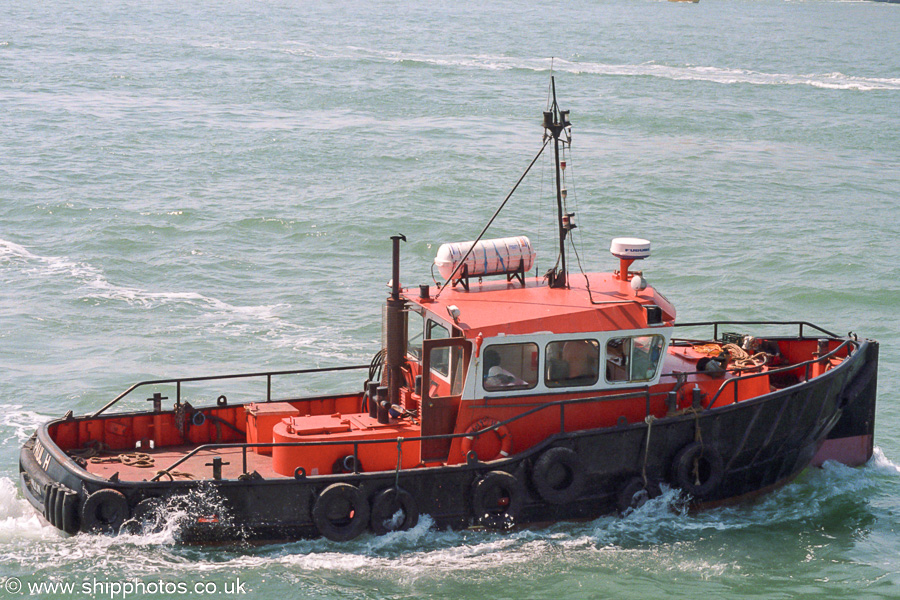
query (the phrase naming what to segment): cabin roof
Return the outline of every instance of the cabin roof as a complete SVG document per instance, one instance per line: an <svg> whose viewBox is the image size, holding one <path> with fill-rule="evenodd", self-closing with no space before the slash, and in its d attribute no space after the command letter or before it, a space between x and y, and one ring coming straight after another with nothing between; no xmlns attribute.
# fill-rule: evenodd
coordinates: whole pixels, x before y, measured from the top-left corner
<svg viewBox="0 0 900 600"><path fill-rule="evenodd" d="M457 326L467 338L473 338L480 333L485 337L551 332L561 334L595 331L610 331L648 328L646 305L656 305L662 309L662 325L672 326L675 319L675 309L662 295L649 286L641 292L633 291L629 282L619 280L613 273L588 274L591 290L589 295L584 275L569 274L569 288L550 288L542 278L526 278L524 288L519 281L489 280L480 283L473 279L468 292L460 285L454 288L450 285L435 299L436 290L432 288L430 299L423 299L412 289L404 290L404 298L445 321L452 320L448 311L449 306L456 306L460 312Z"/></svg>

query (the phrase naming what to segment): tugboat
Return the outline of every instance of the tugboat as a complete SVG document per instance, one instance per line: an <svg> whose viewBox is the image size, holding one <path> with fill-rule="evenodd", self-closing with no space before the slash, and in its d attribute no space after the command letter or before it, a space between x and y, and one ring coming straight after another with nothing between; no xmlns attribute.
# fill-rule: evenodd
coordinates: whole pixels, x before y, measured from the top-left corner
<svg viewBox="0 0 900 600"><path fill-rule="evenodd" d="M576 219L567 209L566 152L572 141L569 111L559 109L552 77L552 101L543 115L544 142L528 169L552 145L554 155L558 252L555 266L543 276L529 275L537 256L527 236L482 240L490 224L472 242L442 244L434 261L444 283L405 288L400 281L401 234L392 238L392 281L384 312L383 347L369 365L143 381L132 386L91 415L62 417L42 425L20 450L20 483L24 496L49 523L68 534L154 531L176 514L184 542L269 541L322 537L337 541L409 529L428 514L437 528L485 528L498 530L628 512L661 493L661 487L679 488L695 507L708 507L737 502L784 486L806 468L830 459L861 466L872 456L879 343L849 334L842 337L805 321L676 323L675 307L633 265L650 257L650 242L637 238L613 238L610 250L619 267L608 273L568 272L567 247ZM312 397L276 397L272 383L323 372L351 377L347 393ZM118 401L146 394L151 408L136 412L111 412ZM206 405L187 388L200 383L217 389ZM262 388L250 403L231 400L256 380ZM785 331L783 335L760 335L774 325Z"/></svg>

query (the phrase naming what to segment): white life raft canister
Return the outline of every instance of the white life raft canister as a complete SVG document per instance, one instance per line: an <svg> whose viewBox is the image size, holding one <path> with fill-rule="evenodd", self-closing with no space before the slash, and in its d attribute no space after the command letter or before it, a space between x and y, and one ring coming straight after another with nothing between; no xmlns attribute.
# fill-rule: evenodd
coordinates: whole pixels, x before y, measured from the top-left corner
<svg viewBox="0 0 900 600"><path fill-rule="evenodd" d="M477 243L466 261L467 272L465 276L476 277L516 273L521 269L528 271L533 267L536 254L527 236L517 236L499 239L483 240ZM445 280L449 278L473 244L470 240L469 242L448 243L441 245L434 260L440 274ZM462 266L456 272L455 277L460 277L464 275Z"/></svg>

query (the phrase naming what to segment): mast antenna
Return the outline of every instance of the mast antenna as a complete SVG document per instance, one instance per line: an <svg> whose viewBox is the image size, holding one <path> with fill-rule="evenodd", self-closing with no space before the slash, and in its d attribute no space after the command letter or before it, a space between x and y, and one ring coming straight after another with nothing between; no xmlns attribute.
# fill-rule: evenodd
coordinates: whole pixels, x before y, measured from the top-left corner
<svg viewBox="0 0 900 600"><path fill-rule="evenodd" d="M561 288L568 287L565 248L565 240L569 231L574 227L570 215L564 214L560 150L560 134L572 126L568 119L569 111L560 110L556 97L555 82L555 77L551 74L551 86L552 102L548 110L543 112L543 125L547 135L553 139L554 143L558 226L559 252L558 271L555 266L548 274L549 286ZM567 135L568 139L563 144L571 140Z"/></svg>

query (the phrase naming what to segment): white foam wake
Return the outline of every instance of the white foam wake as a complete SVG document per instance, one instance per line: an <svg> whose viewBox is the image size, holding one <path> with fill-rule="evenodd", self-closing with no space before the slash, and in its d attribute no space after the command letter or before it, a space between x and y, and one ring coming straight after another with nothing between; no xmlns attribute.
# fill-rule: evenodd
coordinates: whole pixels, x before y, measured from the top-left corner
<svg viewBox="0 0 900 600"><path fill-rule="evenodd" d="M48 421L51 417L27 410L21 405L6 405L0 404L0 447L8 444L18 447L28 439L42 423Z"/></svg>
<svg viewBox="0 0 900 600"><path fill-rule="evenodd" d="M60 535L56 529L41 519L31 505L17 494L16 484L9 477L0 477L0 544L14 540L29 539L34 540L59 538Z"/></svg>
<svg viewBox="0 0 900 600"><path fill-rule="evenodd" d="M0 239L0 266L4 263L19 264L23 272L49 278L65 277L73 279L87 289L87 297L126 302L132 305L151 307L176 303L184 303L210 309L215 312L221 312L270 320L282 305L244 306L235 306L214 298L208 297L196 292L154 292L135 287L119 285L110 282L101 270L87 263L74 260L68 257L42 256L33 253L20 244Z"/></svg>
<svg viewBox="0 0 900 600"><path fill-rule="evenodd" d="M638 64L613 64L593 62L575 62L557 58L553 62L552 68L556 71L578 74L588 74L631 77L655 77L674 80L691 80L712 82L722 84L777 85L802 85L826 89L866 91L883 90L900 90L900 78L862 77L839 72L798 74L784 73L771 73L749 69L722 67L706 65L672 65L650 61ZM321 50L336 58L354 57L391 62L409 62L448 67L488 70L513 70L517 69L545 72L551 70L551 60L546 58L527 58L485 55L431 55L352 47ZM296 53L305 51L292 48L287 52Z"/></svg>

